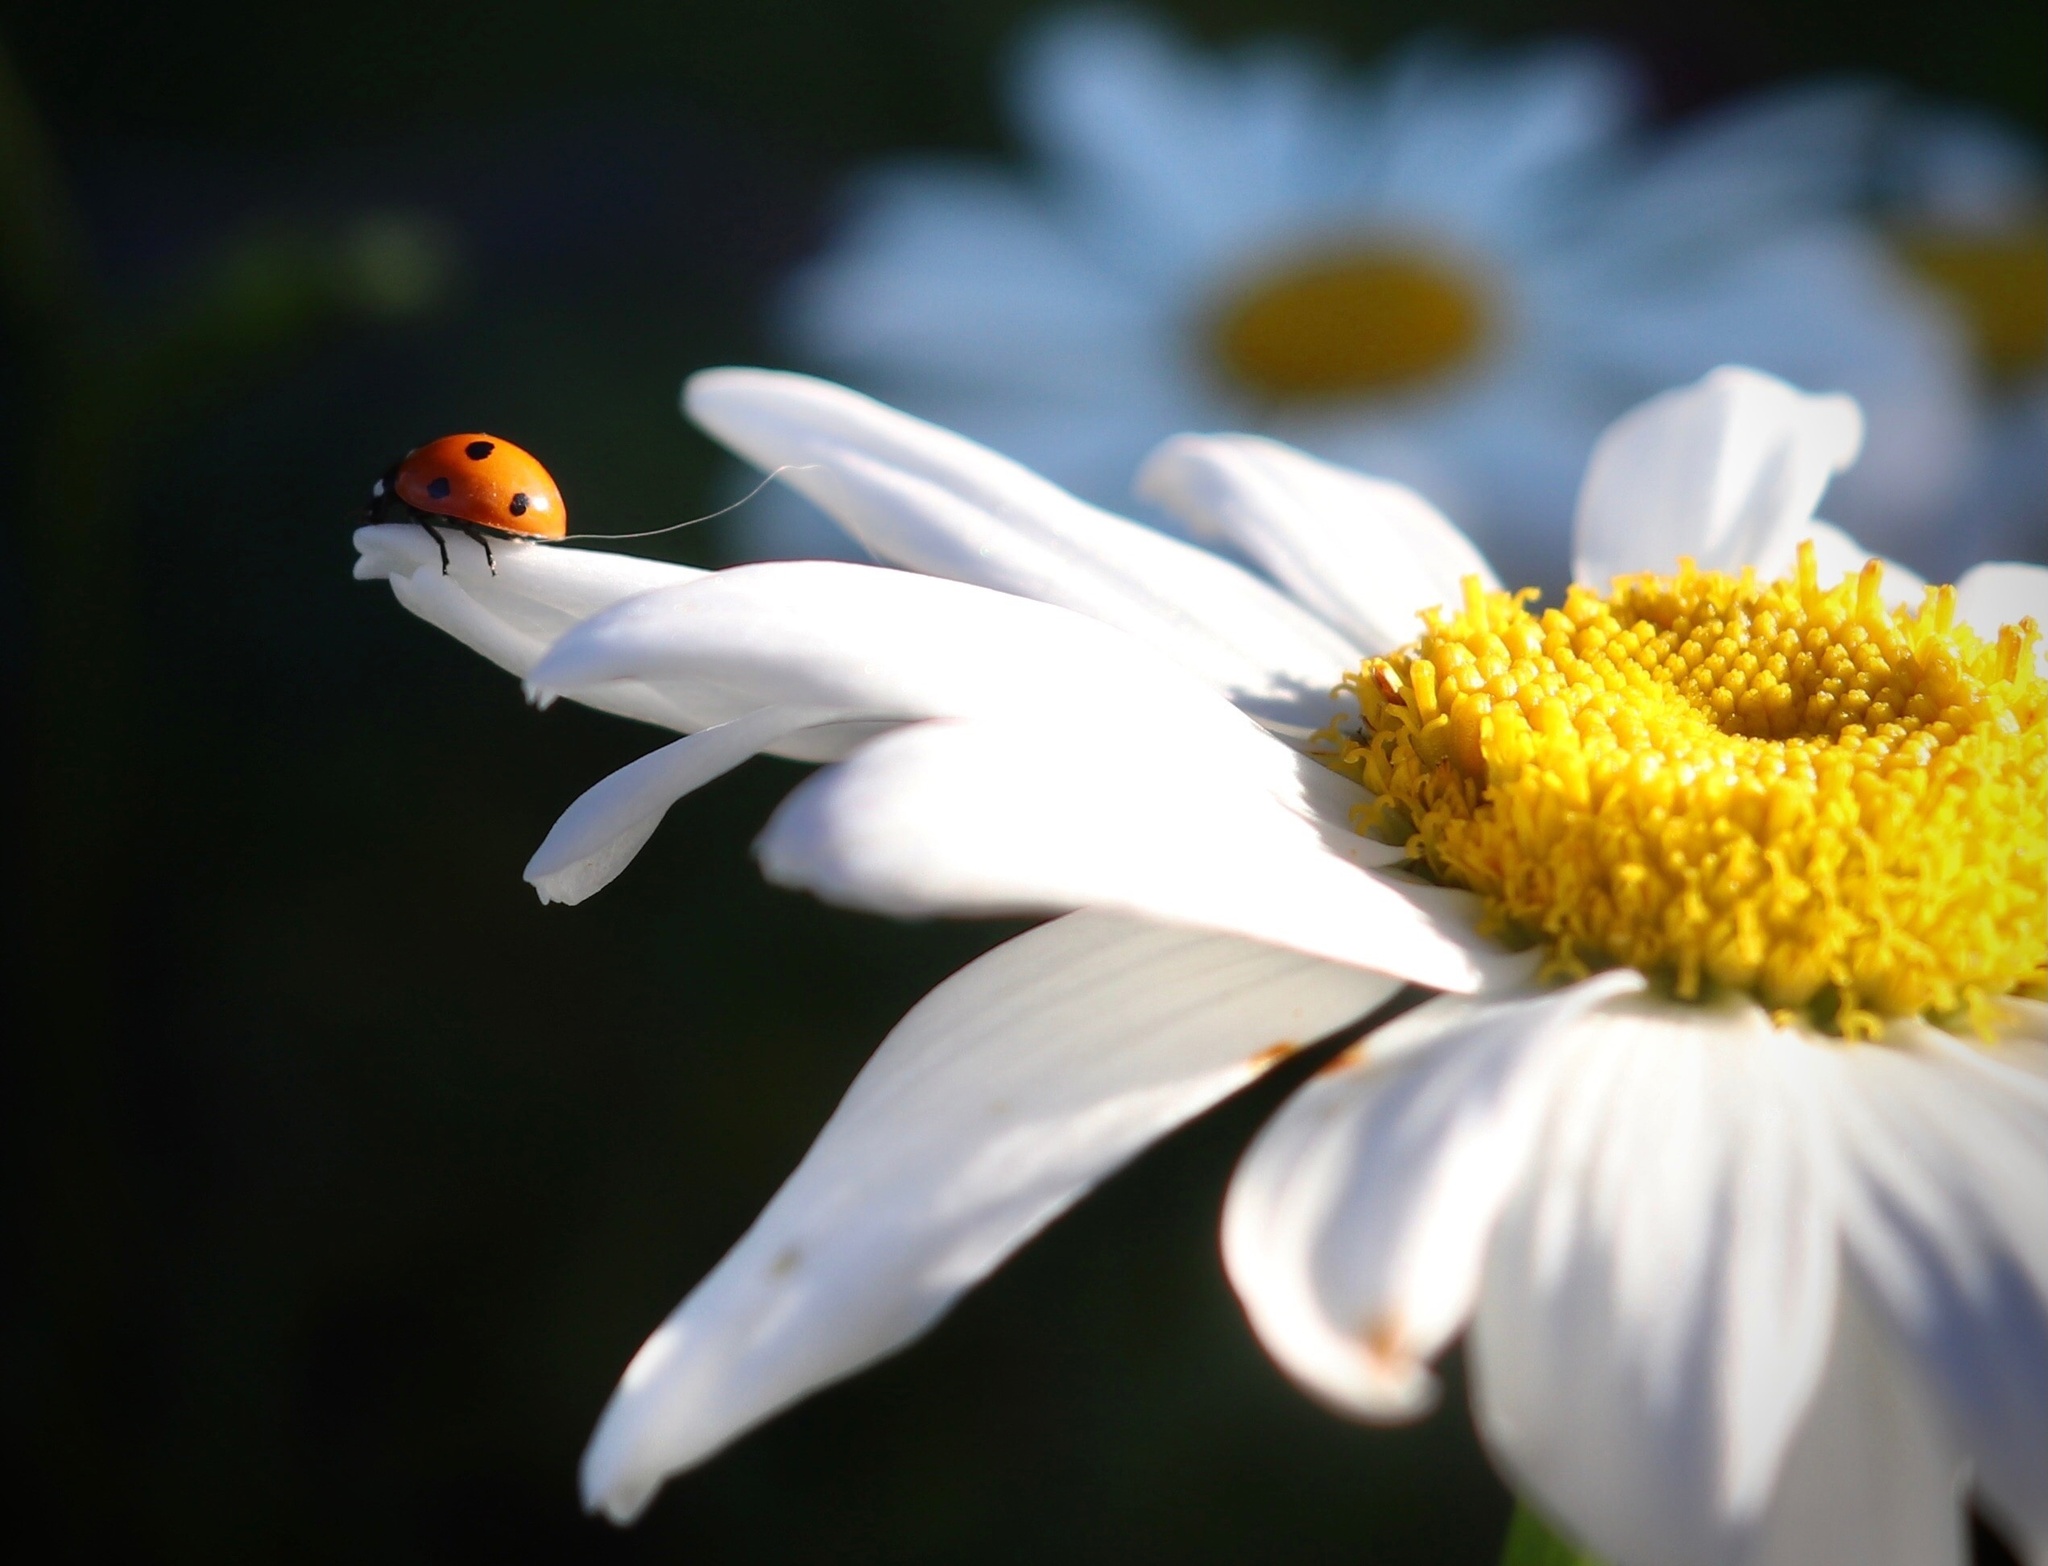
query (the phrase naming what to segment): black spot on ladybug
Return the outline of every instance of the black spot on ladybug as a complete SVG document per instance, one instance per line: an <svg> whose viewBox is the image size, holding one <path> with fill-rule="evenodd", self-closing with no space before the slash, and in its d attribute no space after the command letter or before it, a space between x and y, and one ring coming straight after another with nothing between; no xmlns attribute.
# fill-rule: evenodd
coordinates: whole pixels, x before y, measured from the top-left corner
<svg viewBox="0 0 2048 1566"><path fill-rule="evenodd" d="M427 494L434 499L444 499L448 497L451 491L450 481L444 477L436 477L427 485Z"/></svg>
<svg viewBox="0 0 2048 1566"><path fill-rule="evenodd" d="M510 501L508 507L510 514L516 517L524 515L529 507L528 497L522 492L515 492Z"/></svg>
<svg viewBox="0 0 2048 1566"><path fill-rule="evenodd" d="M488 457L495 448L495 443L487 440L477 440L469 443L465 448L465 453L468 458L474 461L481 461Z"/></svg>

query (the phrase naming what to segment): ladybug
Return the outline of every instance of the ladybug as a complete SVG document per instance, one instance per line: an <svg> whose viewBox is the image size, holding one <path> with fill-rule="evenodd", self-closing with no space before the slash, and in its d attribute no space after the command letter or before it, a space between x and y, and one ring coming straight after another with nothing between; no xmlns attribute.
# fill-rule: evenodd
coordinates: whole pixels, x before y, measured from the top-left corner
<svg viewBox="0 0 2048 1566"><path fill-rule="evenodd" d="M554 480L536 458L518 446L494 436L472 433L444 436L408 452L374 483L365 513L367 523L414 522L426 529L440 550L443 575L450 563L440 526L451 527L482 543L492 574L496 573L490 538L561 539L567 535L566 508Z"/></svg>

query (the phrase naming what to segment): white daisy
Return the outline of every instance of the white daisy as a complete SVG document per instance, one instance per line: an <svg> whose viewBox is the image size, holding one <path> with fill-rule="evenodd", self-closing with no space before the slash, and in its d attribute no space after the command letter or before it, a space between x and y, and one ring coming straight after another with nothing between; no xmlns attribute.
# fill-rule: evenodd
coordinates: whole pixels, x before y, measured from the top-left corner
<svg viewBox="0 0 2048 1566"><path fill-rule="evenodd" d="M1997 554L2048 559L2048 173L2039 147L1987 116L1958 108L1908 102L1898 105L1875 144L1874 191L1878 214L1913 269L1955 315L1974 353L1988 411L1970 474L1940 526L1929 531L1928 563L1943 566Z"/></svg>
<svg viewBox="0 0 2048 1566"><path fill-rule="evenodd" d="M1425 41L1358 75L1297 44L1271 43L1219 57L1133 15L1085 13L1058 17L1027 37L1011 82L1015 125L1030 162L1022 175L966 161L903 164L867 179L834 243L792 282L782 324L797 359L1002 450L1093 502L1120 507L1134 463L1163 436L1185 429L1255 429L1415 488L1462 524L1511 578L1561 586L1574 487L1598 431L1640 399L1731 361L1858 397L1871 423L1867 460L1834 494L1835 517L1880 548L1911 556L1910 539L1961 481L1975 435L1968 358L1949 315L1903 276L1883 242L1850 215L1882 96L1862 86L1808 86L1736 106L1655 138L1641 128L1633 76L1617 56L1579 43L1486 55Z"/></svg>
<svg viewBox="0 0 2048 1566"><path fill-rule="evenodd" d="M1514 1486L1611 1562L1959 1564L1969 1493L2040 1563L2048 1541L2048 1007L2020 995L2048 958L2048 689L2021 616L2048 613L2048 569L1990 564L1925 595L1812 514L1822 490L1858 453L1856 405L1730 369L1636 409L1602 437L1580 494L1574 575L1584 586L1550 617L1531 618L1458 531L1414 494L1254 436L1176 437L1140 475L1148 495L1262 562L1287 594L1217 557L1093 508L974 443L822 382L768 371L717 370L690 381L690 413L748 461L778 467L893 570L838 562L766 563L706 574L501 543L496 578L462 539L449 574L417 528L363 529L359 570L541 690L692 732L597 786L562 817L527 872L544 897L578 901L619 872L676 797L757 750L836 761L793 791L756 844L769 878L895 915L1056 913L943 982L892 1030L782 1191L629 1365L583 1460L585 1500L617 1521L774 1411L906 1344L1043 1225L1146 1145L1306 1044L1357 1023L1410 981L1442 992L1338 1055L1282 1108L1241 1163L1223 1217L1228 1273L1275 1360L1333 1408L1374 1420L1412 1417L1437 1394L1429 1362L1464 1333L1479 1429Z"/></svg>

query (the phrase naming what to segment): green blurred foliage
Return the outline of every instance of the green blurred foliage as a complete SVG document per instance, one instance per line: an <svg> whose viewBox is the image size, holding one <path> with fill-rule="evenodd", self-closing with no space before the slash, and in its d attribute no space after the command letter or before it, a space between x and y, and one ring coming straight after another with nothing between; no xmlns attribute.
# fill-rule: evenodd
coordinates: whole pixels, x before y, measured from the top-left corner
<svg viewBox="0 0 2048 1566"><path fill-rule="evenodd" d="M994 143L1000 136L987 69L1018 20L1041 8L1027 0L760 0L742 5L595 0L572 6L543 0L308 0L270 7L229 0L150 8L122 0L9 0L0 16L55 98L93 124L226 142L315 141L336 126L367 123L398 127L525 115L589 96L685 96L730 120L838 160L911 144ZM1281 29L1316 34L1362 56L1422 27L1458 29L1488 39L1571 29L1631 40L1667 75L1704 94L1804 72L1870 67L1902 75L1930 89L1976 99L2039 127L2048 111L2040 66L2048 25L2039 9L1978 1L1939 10L1828 0L1741 0L1651 7L1634 0L1185 0L1162 7L1217 41Z"/></svg>
<svg viewBox="0 0 2048 1566"><path fill-rule="evenodd" d="M927 987L1010 928L864 920L761 886L745 846L798 769L758 762L683 803L627 877L583 909L539 909L517 873L561 806L655 736L566 705L535 714L504 677L349 576L348 532L370 479L403 448L448 429L496 429L544 454L585 528L650 528L716 505L720 459L674 412L677 383L692 367L760 357L762 287L816 239L835 175L892 148L1001 145L991 81L1022 1L709 4L194 0L183 6L5 0L0 25L56 146L50 177L0 180L79 214L25 271L7 209L16 314L0 369L0 451L19 484L0 559L5 649L34 676L5 692L45 807L9 834L10 900L9 1219L30 1276L10 1305L0 1393L16 1448L14 1523L63 1558L507 1561L568 1559L1492 1561L1510 1516L1452 1383L1444 1409L1417 1430L1357 1429L1300 1398L1256 1349L1220 1275L1214 1222L1232 1160L1288 1084L1271 1081L1150 1155L1015 1261L915 1349L794 1411L679 1484L627 1535L576 1514L575 1454L625 1357L767 1199L885 1028ZM1972 0L1941 13L1747 3L1679 11L1588 0L1552 4L1195 0L1168 9L1218 40L1283 26L1322 32L1359 57L1425 21L1498 38L1569 26L1631 41L1678 108L1807 69L1883 69L2041 125L2039 14ZM704 564L745 555L745 515L646 546ZM91 891L83 925L48 918L70 888Z"/></svg>
<svg viewBox="0 0 2048 1566"><path fill-rule="evenodd" d="M1518 1504L1510 1523L1508 1535L1501 1555L1501 1566L1602 1566L1596 1558L1579 1550L1559 1536L1541 1516L1525 1504Z"/></svg>

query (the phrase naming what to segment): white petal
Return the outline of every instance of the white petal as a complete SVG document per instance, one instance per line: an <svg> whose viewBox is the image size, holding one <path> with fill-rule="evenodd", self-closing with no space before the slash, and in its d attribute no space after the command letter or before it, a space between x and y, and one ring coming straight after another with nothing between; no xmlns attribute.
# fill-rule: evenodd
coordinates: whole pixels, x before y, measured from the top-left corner
<svg viewBox="0 0 2048 1566"><path fill-rule="evenodd" d="M1180 435L1165 442L1144 462L1136 491L1198 528L1227 538L1260 564L1296 597L1370 653L1385 653L1416 637L1422 609L1459 603L1463 578L1476 575L1489 589L1500 585L1483 556L1441 513L1410 489L1330 464L1272 440L1248 435Z"/></svg>
<svg viewBox="0 0 2048 1566"><path fill-rule="evenodd" d="M1948 1058L1969 1046L1923 1041L1917 1049L1865 1047L1852 1053L1843 1119L1857 1174L1847 1233L1851 1254L1940 1400L1972 1463L1986 1503L2034 1561L2048 1560L2048 1097L2038 1078L2006 1066L1995 1054L1981 1062Z"/></svg>
<svg viewBox="0 0 2048 1566"><path fill-rule="evenodd" d="M892 1030L803 1161L745 1236L652 1337L631 1363L583 1458L584 1502L621 1522L636 1517L665 1477L702 1460L777 1409L907 1343L1045 1224L1141 1148L1258 1075L1276 1060L1373 1009L1396 989L1391 980L1229 938L1082 912L1038 928L996 949L940 985Z"/></svg>
<svg viewBox="0 0 2048 1566"><path fill-rule="evenodd" d="M1812 541L1820 581L1826 585L1857 572L1872 558L1879 558L1884 567L1883 587L1886 600L1899 606L1917 607L1927 585L1925 579L1897 561L1877 555L1848 533L1818 519L1799 531L1791 557L1778 562L1758 561L1760 570L1776 575L1789 575L1796 565L1798 542Z"/></svg>
<svg viewBox="0 0 2048 1566"><path fill-rule="evenodd" d="M1966 1038L1915 1019L1893 1023L1885 1038L1900 1039L1941 1066L1995 1087L1994 1099L2003 1111L2009 1099L2030 1105L2035 1114L2048 1117L2048 1083L2039 1079L2048 1076L2048 1005L2010 995L1988 1002L1987 1015L1994 1036L1986 1041L1972 1033Z"/></svg>
<svg viewBox="0 0 2048 1566"><path fill-rule="evenodd" d="M1955 581L1975 563L2048 560L2048 493L2048 367L2002 398L1989 412L1969 481L1950 509L1939 516L1923 516L1923 525L1939 539L1939 550L1929 555L1941 579Z"/></svg>
<svg viewBox="0 0 2048 1566"><path fill-rule="evenodd" d="M2040 149L2011 125L1981 110L1922 101L1893 107L1883 177L1888 208L1918 223L1931 223L1966 232L2016 229L2032 216L2047 174Z"/></svg>
<svg viewBox="0 0 2048 1566"><path fill-rule="evenodd" d="M2039 565L2014 562L1989 562L1975 566L1957 582L1957 617L1987 640L1995 640L1999 628L2030 616L2044 634L2035 646L2036 667L2048 676L2048 569Z"/></svg>
<svg viewBox="0 0 2048 1566"><path fill-rule="evenodd" d="M1596 1553L1613 1559L1721 1563L1739 1560L1771 1498L1785 1452L1819 1381L1837 1312L1839 1160L1823 1110L1831 1084L1831 1051L1776 1028L1749 1003L1712 1009L1647 999L1616 1002L1573 1023L1554 1046L1576 1053L1519 1199L1504 1213L1491 1250L1471 1339L1475 1410L1490 1445L1518 1486Z"/></svg>
<svg viewBox="0 0 2048 1566"><path fill-rule="evenodd" d="M1643 90L1631 64L1615 51L1581 42L1555 42L1487 57L1447 47L1443 39L1426 37L1395 53L1381 79L1385 96L1384 153L1373 161L1375 216L1383 223L1437 219L1486 249L1510 245L1554 224L1562 179L1568 179L1587 158L1613 147L1638 115ZM1360 159L1351 127L1344 126L1337 156L1341 165Z"/></svg>
<svg viewBox="0 0 2048 1566"><path fill-rule="evenodd" d="M1799 544L1812 542L1818 578L1822 586L1832 586L1844 577L1857 574L1870 559L1878 559L1883 566L1882 595L1886 602L1896 607L1917 608L1923 600L1927 580L1899 562L1876 554L1847 532L1828 523L1815 519L1783 538L1775 553L1749 561L1765 579L1791 576L1796 569Z"/></svg>
<svg viewBox="0 0 2048 1566"><path fill-rule="evenodd" d="M582 794L557 821L524 870L524 879L536 889L542 903L579 904L615 879L645 845L670 807L682 797L795 732L843 720L843 713L786 708L766 708L686 736L624 767Z"/></svg>
<svg viewBox="0 0 2048 1566"><path fill-rule="evenodd" d="M1410 885L1361 869L1399 854L1276 798L1266 779L1222 756L1190 749L1182 767L1173 735L964 722L920 724L873 740L845 763L810 778L784 801L755 846L766 877L843 904L906 917L1036 912L1096 906L1244 935L1461 993L1520 977L1530 965L1476 932L1476 901L1467 894Z"/></svg>
<svg viewBox="0 0 2048 1566"><path fill-rule="evenodd" d="M684 387L689 416L737 452L764 468L793 464L785 480L819 503L881 560L1067 607L1129 632L1188 666L1264 717L1313 730L1331 711L1327 690L1359 657L1356 649L1278 592L1227 561L1088 505L987 448L830 383L783 372L724 368L698 373Z"/></svg>
<svg viewBox="0 0 2048 1566"><path fill-rule="evenodd" d="M1214 688L1133 638L1060 608L964 584L847 562L796 561L734 567L634 601L579 626L552 648L530 677L535 688L592 697L620 682L657 691L696 728L772 705L825 709L895 722L940 716L1093 712L1131 725L1163 724L1257 737L1251 725ZM849 747L809 750L793 745L783 748L807 759L834 759Z"/></svg>
<svg viewBox="0 0 2048 1566"><path fill-rule="evenodd" d="M1728 236L1780 230L1862 198L1870 146L1889 95L1883 87L1866 81L1808 80L1738 98L1687 118L1660 139L1642 166L1616 185L1615 215L1632 229L1652 231L1709 251L1731 249Z"/></svg>
<svg viewBox="0 0 2048 1566"><path fill-rule="evenodd" d="M522 630L550 639L564 627L638 593L706 575L697 568L626 554L509 539L493 540L494 576L480 543L461 534L443 533L449 552L448 580ZM359 527L352 538L360 556L353 571L358 580L394 579L429 571L440 575L440 554L423 527L407 523Z"/></svg>
<svg viewBox="0 0 2048 1566"><path fill-rule="evenodd" d="M1229 1275L1261 1340L1291 1376L1342 1411L1370 1418L1405 1418L1433 1406L1438 1386L1426 1363L1464 1327L1478 1289L1482 1261L1500 1208L1521 1176L1564 1056L1541 1047L1552 1030L1609 997L1642 989L1640 976L1621 970L1553 994L1518 1001L1472 1002L1441 998L1412 1011L1339 1057L1294 1095L1261 1133L1233 1178L1224 1214L1223 1249Z"/></svg>
<svg viewBox="0 0 2048 1566"><path fill-rule="evenodd" d="M1803 1425L1785 1458L1778 1489L1745 1566L1961 1566L1967 1561L1960 1457L1942 1425L1937 1410L1888 1330L1852 1283L1841 1290L1841 1308L1825 1371Z"/></svg>
<svg viewBox="0 0 2048 1566"><path fill-rule="evenodd" d="M491 573L481 544L463 535L445 533L450 566L444 575L438 549L422 527L407 523L362 527L353 536L359 554L354 573L359 580L388 580L400 604L518 677L527 677L552 642L579 622L639 594L700 578L706 574L693 568L634 556L494 539L495 576ZM674 726L674 714L652 693L626 683L608 690L586 703L623 715Z"/></svg>
<svg viewBox="0 0 2048 1566"><path fill-rule="evenodd" d="M1153 20L1126 13L1080 11L1054 14L1023 37L1011 89L1019 130L1048 167L1052 180L1094 248L1114 270L1140 278L1154 293L1191 288L1204 268L1257 232L1271 233L1297 215L1304 173L1316 166L1303 138L1314 133L1323 75L1300 50L1267 47L1255 58L1225 61L1194 49Z"/></svg>
<svg viewBox="0 0 2048 1566"><path fill-rule="evenodd" d="M1996 1003L1998 1036L1986 1053L1988 1058L2039 1078L2048 1078L2048 1003L2009 996Z"/></svg>
<svg viewBox="0 0 2048 1566"><path fill-rule="evenodd" d="M1156 329L1157 307L1132 282L1104 271L1055 218L1050 202L1005 172L926 159L862 176L830 248L791 276L780 293L785 335L810 358L853 369L863 385L896 383L943 387L950 402L991 394L1089 401L1130 373L1132 358L1161 357L1166 347Z"/></svg>
<svg viewBox="0 0 2048 1566"><path fill-rule="evenodd" d="M1981 430L1979 402L1967 350L1951 317L1861 230L1848 224L1802 224L1699 266L1668 256L1662 270L1697 274L1645 284L1636 279L1659 276L1659 265L1646 258L1614 282L1618 297L1598 329L1606 356L1632 385L1676 385L1719 363L1744 363L1796 385L1820 386L1855 397L1866 423L1859 463L1829 486L1826 510L1881 548L1925 557L1927 524L1955 504Z"/></svg>
<svg viewBox="0 0 2048 1566"><path fill-rule="evenodd" d="M1589 461L1575 518L1574 579L1604 589L1613 575L1671 570L1681 555L1709 569L1732 569L1783 553L1783 540L1808 523L1831 476L1853 463L1862 442L1862 417L1854 401L1839 394L1812 396L1758 371L1724 366L1690 386L1661 394L1624 415L1602 434Z"/></svg>
<svg viewBox="0 0 2048 1566"><path fill-rule="evenodd" d="M1615 55L1582 46L1551 46L1501 58L1473 58L1432 39L1400 52L1368 77L1345 80L1320 52L1289 40L1264 39L1230 56L1199 50L1142 17L1085 12L1058 14L1027 38L1017 82L1019 126L1097 250L1119 271L1148 281L1156 291L1193 289L1282 237L1391 221L1405 230L1513 231L1538 212L1556 174L1615 134L1633 106L1627 71Z"/></svg>

